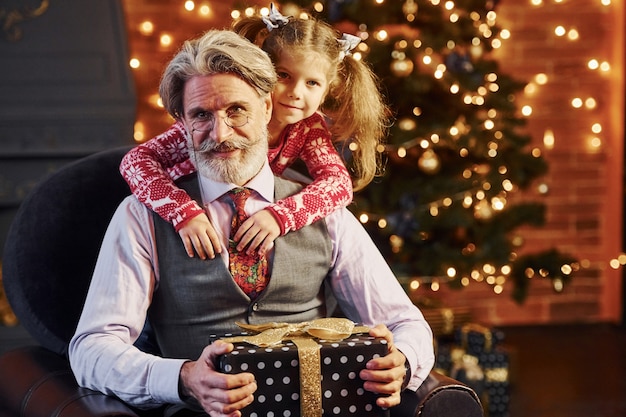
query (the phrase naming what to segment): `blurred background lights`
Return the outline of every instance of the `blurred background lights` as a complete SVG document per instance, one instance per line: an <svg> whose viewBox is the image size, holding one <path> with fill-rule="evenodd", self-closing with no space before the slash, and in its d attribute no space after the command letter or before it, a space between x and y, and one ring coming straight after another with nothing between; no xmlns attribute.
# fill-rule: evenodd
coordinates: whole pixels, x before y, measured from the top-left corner
<svg viewBox="0 0 626 417"><path fill-rule="evenodd" d="M566 34L566 30L563 26L559 25L554 29L554 33L558 36L561 37L565 35Z"/></svg>
<svg viewBox="0 0 626 417"><path fill-rule="evenodd" d="M171 45L173 41L172 36L166 33L165 33L160 36L160 43L163 47L167 47Z"/></svg>
<svg viewBox="0 0 626 417"><path fill-rule="evenodd" d="M553 149L554 147L555 141L554 132L550 129L546 129L544 133L543 140L544 146L548 149Z"/></svg>
<svg viewBox="0 0 626 417"><path fill-rule="evenodd" d="M152 34L154 30L154 24L150 21L145 21L140 24L139 29L140 33L146 36L148 36Z"/></svg>

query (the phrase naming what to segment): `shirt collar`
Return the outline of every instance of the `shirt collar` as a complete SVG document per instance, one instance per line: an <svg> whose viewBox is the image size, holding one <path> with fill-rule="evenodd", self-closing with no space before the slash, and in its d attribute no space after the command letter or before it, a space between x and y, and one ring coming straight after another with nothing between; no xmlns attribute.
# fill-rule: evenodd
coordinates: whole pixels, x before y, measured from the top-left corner
<svg viewBox="0 0 626 417"><path fill-rule="evenodd" d="M271 203L274 203L274 177L268 162L266 160L259 173L249 181L244 186L257 192L262 198ZM200 175L198 175L202 195L205 201L202 203L211 203L233 188L238 188L239 186L235 184L216 181Z"/></svg>

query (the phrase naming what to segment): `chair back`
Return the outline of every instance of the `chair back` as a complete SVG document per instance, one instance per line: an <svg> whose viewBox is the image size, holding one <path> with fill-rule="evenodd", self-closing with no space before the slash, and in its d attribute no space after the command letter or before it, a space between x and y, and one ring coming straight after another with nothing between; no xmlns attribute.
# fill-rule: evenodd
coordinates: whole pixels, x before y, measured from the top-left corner
<svg viewBox="0 0 626 417"><path fill-rule="evenodd" d="M21 204L8 232L3 257L3 282L8 300L20 322L36 341L44 347L66 356L68 345L79 319L103 237L109 222L117 206L131 192L119 172L120 160L131 147L122 147L104 151L82 158L63 167L40 182Z"/></svg>

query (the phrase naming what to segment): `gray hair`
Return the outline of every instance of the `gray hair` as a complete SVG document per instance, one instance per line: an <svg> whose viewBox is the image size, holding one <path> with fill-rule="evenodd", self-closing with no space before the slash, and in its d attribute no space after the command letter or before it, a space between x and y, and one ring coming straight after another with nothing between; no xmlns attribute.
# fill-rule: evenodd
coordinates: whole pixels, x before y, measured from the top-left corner
<svg viewBox="0 0 626 417"><path fill-rule="evenodd" d="M211 30L204 33L201 37L186 41L178 52L165 69L161 81L159 91L165 109L176 119L181 119L184 113L183 104L183 92L186 81L195 76L201 76L225 73L237 75L257 91L260 97L266 96L274 89L277 79L274 67L270 59L266 53L243 37L231 31L225 30Z"/></svg>

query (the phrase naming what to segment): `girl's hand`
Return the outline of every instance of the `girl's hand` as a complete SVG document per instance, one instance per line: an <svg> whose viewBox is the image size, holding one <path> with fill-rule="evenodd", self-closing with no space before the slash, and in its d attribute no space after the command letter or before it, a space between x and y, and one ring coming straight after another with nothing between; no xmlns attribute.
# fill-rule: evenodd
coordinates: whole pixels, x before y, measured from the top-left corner
<svg viewBox="0 0 626 417"><path fill-rule="evenodd" d="M246 248L247 253L251 254L258 250L259 255L263 255L273 247L273 242L280 234L280 227L274 216L267 210L262 210L254 214L244 221L235 234L234 239L237 244L237 250L242 251Z"/></svg>
<svg viewBox="0 0 626 417"><path fill-rule="evenodd" d="M205 213L198 215L187 222L178 232L184 245L186 251L189 257L194 257L194 248L198 255L203 260L207 258L213 259L216 253L221 253L221 244L217 234Z"/></svg>

